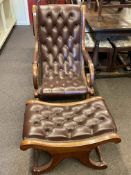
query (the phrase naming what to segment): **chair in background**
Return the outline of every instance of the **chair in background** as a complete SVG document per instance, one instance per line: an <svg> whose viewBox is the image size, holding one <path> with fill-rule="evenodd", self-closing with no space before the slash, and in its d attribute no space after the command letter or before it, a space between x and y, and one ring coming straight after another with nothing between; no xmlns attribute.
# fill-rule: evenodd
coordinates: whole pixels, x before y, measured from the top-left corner
<svg viewBox="0 0 131 175"><path fill-rule="evenodd" d="M94 69L93 64L89 55L86 51L84 43L85 39L85 22L83 12L79 12L79 6L66 5L66 7L59 5L50 5L50 7L46 6L41 6L37 5L36 15L37 17L35 30L36 34L36 40L34 57L33 66L33 71L34 93L35 97L43 98L48 96L52 97L57 96L88 95L92 95L94 92L93 88L94 76ZM84 68L84 59L89 69L89 74L86 76Z"/></svg>
<svg viewBox="0 0 131 175"><path fill-rule="evenodd" d="M112 61L114 50L114 49L108 40L107 39L105 40L100 41L99 48L99 53L106 53L105 58L104 56L102 57L97 58L99 59L99 63L96 69L102 71L106 72L110 72L111 71ZM95 42L93 38L91 33L86 33L85 36L85 46L87 51L93 53L95 46Z"/></svg>
<svg viewBox="0 0 131 175"><path fill-rule="evenodd" d="M127 36L122 37L118 36L116 37L112 37L110 40L110 41L114 48L114 52L112 64L112 70L115 69L121 68L125 68L126 70L131 72L131 37L125 37Z"/></svg>

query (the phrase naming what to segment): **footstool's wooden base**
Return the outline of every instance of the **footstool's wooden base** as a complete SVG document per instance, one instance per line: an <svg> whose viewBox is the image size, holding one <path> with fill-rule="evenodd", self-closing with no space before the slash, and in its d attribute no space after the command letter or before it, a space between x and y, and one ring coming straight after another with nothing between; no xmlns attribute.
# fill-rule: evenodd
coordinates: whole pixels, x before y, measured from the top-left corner
<svg viewBox="0 0 131 175"><path fill-rule="evenodd" d="M77 139L73 137L72 139L60 140L53 140L58 138L53 137L52 140L47 139L47 138L43 139L39 137L34 136L34 127L32 132L32 127L30 127L30 129L25 128L23 134L24 139L23 140L20 147L22 150L26 150L30 148L34 148L34 161L33 170L32 168L33 174L37 175L48 171L52 169L58 165L63 159L72 157L77 159L83 164L89 167L97 169L103 169L107 167L107 165L104 161L102 157L100 149L100 145L110 142L119 143L121 140L116 131L115 125L110 116L107 116L107 119L105 119L105 124L100 123L100 120L98 123L98 118L100 117L95 115L95 120L93 121L97 121L97 128L101 126L104 131L106 132L102 132L102 130L99 134L88 137L87 138L85 137ZM100 107L100 103L102 106L102 103L99 102L104 100L100 97L96 97L91 99L80 102L81 105L89 102L91 104L94 100L94 102L99 101L95 106L99 106L98 114L102 116L101 110L104 110L106 115L110 115L108 112L108 110L104 109L105 105ZM44 165L40 165L38 164L39 154L39 150L42 150L47 152L51 155L51 159L48 163ZM97 152L99 157L99 161L97 162L90 159L90 154L92 150L93 150L96 149L96 153ZM27 109L25 113L25 120L26 124L28 123L28 127L31 121L32 123L32 118L29 119L29 121L27 120L28 118L26 114L30 115L30 108ZM67 105L69 106L73 106L77 104L78 105L79 103L71 103ZM48 104L46 103L37 101L37 104ZM35 100L30 103L37 105ZM51 106L58 106L58 104L51 104ZM37 108L30 107L33 108L33 115L35 115L34 110L35 109ZM30 131L33 134L28 135ZM108 125L112 120L112 124ZM81 108L82 112L85 109ZM37 111L40 115L40 111L37 110ZM89 124L90 120L87 121L89 122L85 121ZM24 127L27 126L24 122ZM60 106L64 106L63 104L59 105ZM105 130L105 127L107 127L107 130ZM101 130L97 129L97 132ZM79 108L75 108L73 109L77 109ZM75 121L74 117L73 120ZM41 126L36 126L39 127ZM42 132L41 130L40 133Z"/></svg>

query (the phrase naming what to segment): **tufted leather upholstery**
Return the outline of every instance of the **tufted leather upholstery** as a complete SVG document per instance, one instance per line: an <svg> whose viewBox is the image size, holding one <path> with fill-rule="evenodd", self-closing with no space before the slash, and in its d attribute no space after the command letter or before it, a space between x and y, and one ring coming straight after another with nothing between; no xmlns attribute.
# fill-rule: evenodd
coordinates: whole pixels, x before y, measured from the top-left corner
<svg viewBox="0 0 131 175"><path fill-rule="evenodd" d="M28 103L26 108L25 115L24 125L23 138L38 138L48 140L55 140L59 141L64 140L72 140L83 139L102 134L109 132L116 132L116 126L104 102L104 100L99 97L81 102L77 102L77 104L62 105L46 103L42 103L34 100L33 103Z"/></svg>
<svg viewBox="0 0 131 175"><path fill-rule="evenodd" d="M64 5L49 5L47 6L39 6L37 13L38 15L38 39L40 55L40 59L42 60L42 68L43 72L42 77L42 82L39 86L38 91L41 96L46 95L51 95L84 94L88 93L88 87L85 76L84 69L84 65L82 51L81 47L82 43L82 14L80 6Z"/></svg>

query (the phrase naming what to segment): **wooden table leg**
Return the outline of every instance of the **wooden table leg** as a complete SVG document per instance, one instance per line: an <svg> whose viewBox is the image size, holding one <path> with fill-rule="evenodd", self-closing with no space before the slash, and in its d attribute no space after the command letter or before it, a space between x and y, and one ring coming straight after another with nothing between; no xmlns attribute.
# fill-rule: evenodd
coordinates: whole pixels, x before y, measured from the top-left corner
<svg viewBox="0 0 131 175"><path fill-rule="evenodd" d="M98 21L101 21L102 20L102 16L101 16L103 4L103 0L101 0L99 1L98 14Z"/></svg>
<svg viewBox="0 0 131 175"><path fill-rule="evenodd" d="M98 64L98 60L99 46L100 40L96 40L95 45L93 56L93 61L95 69L96 69L96 68Z"/></svg>
<svg viewBox="0 0 131 175"><path fill-rule="evenodd" d="M107 72L111 72L112 70L112 65L113 53L113 49L110 49L109 53L108 54L107 67Z"/></svg>

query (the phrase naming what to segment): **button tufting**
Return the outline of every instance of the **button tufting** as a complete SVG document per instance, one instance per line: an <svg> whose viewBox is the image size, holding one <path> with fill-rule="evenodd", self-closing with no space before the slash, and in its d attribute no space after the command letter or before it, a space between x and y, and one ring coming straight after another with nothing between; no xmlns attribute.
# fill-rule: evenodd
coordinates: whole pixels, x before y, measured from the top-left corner
<svg viewBox="0 0 131 175"><path fill-rule="evenodd" d="M79 26L81 26L80 20L77 20L81 18L80 10L77 9L76 11L72 10L72 8L69 8L66 12L60 8L54 10L55 7L50 8L45 10L42 8L39 9L41 12L39 16L38 17L38 21L41 25L41 30L38 31L38 36L40 40L40 45L41 57L44 59L41 61L46 62L45 66L43 63L43 74L42 85L39 89L40 94L41 96L51 94L59 94L63 95L70 94L78 94L79 92L82 94L86 94L88 90L87 85L81 73L80 52L79 53L80 47L81 46L77 43L80 43L81 37L77 37L81 35L81 31L74 28L76 23ZM77 64L78 65L74 66L75 62L73 61L78 60ZM76 84L78 85L73 85L74 77L78 76L74 79ZM79 78L81 81L79 84L77 81ZM69 17L71 20L73 21L69 21ZM52 72L49 72L51 68ZM62 84L64 79L64 85Z"/></svg>
<svg viewBox="0 0 131 175"><path fill-rule="evenodd" d="M94 101L82 104L75 105L69 106L51 106L45 104L41 105L40 105L36 103L27 105L27 108L25 114L25 122L26 120L25 127L26 129L24 133L24 137L31 137L35 135L36 139L38 135L38 138L54 140L58 140L62 138L66 140L71 139L77 139L77 135L80 138L85 138L108 132L116 131L116 128L114 122L111 117L109 112L105 114L106 109L106 105L105 105L103 100L97 100L97 103ZM101 110L94 107L99 105L98 104L102 106ZM41 108L41 115L36 111ZM94 112L92 109L92 105L95 110Z"/></svg>

